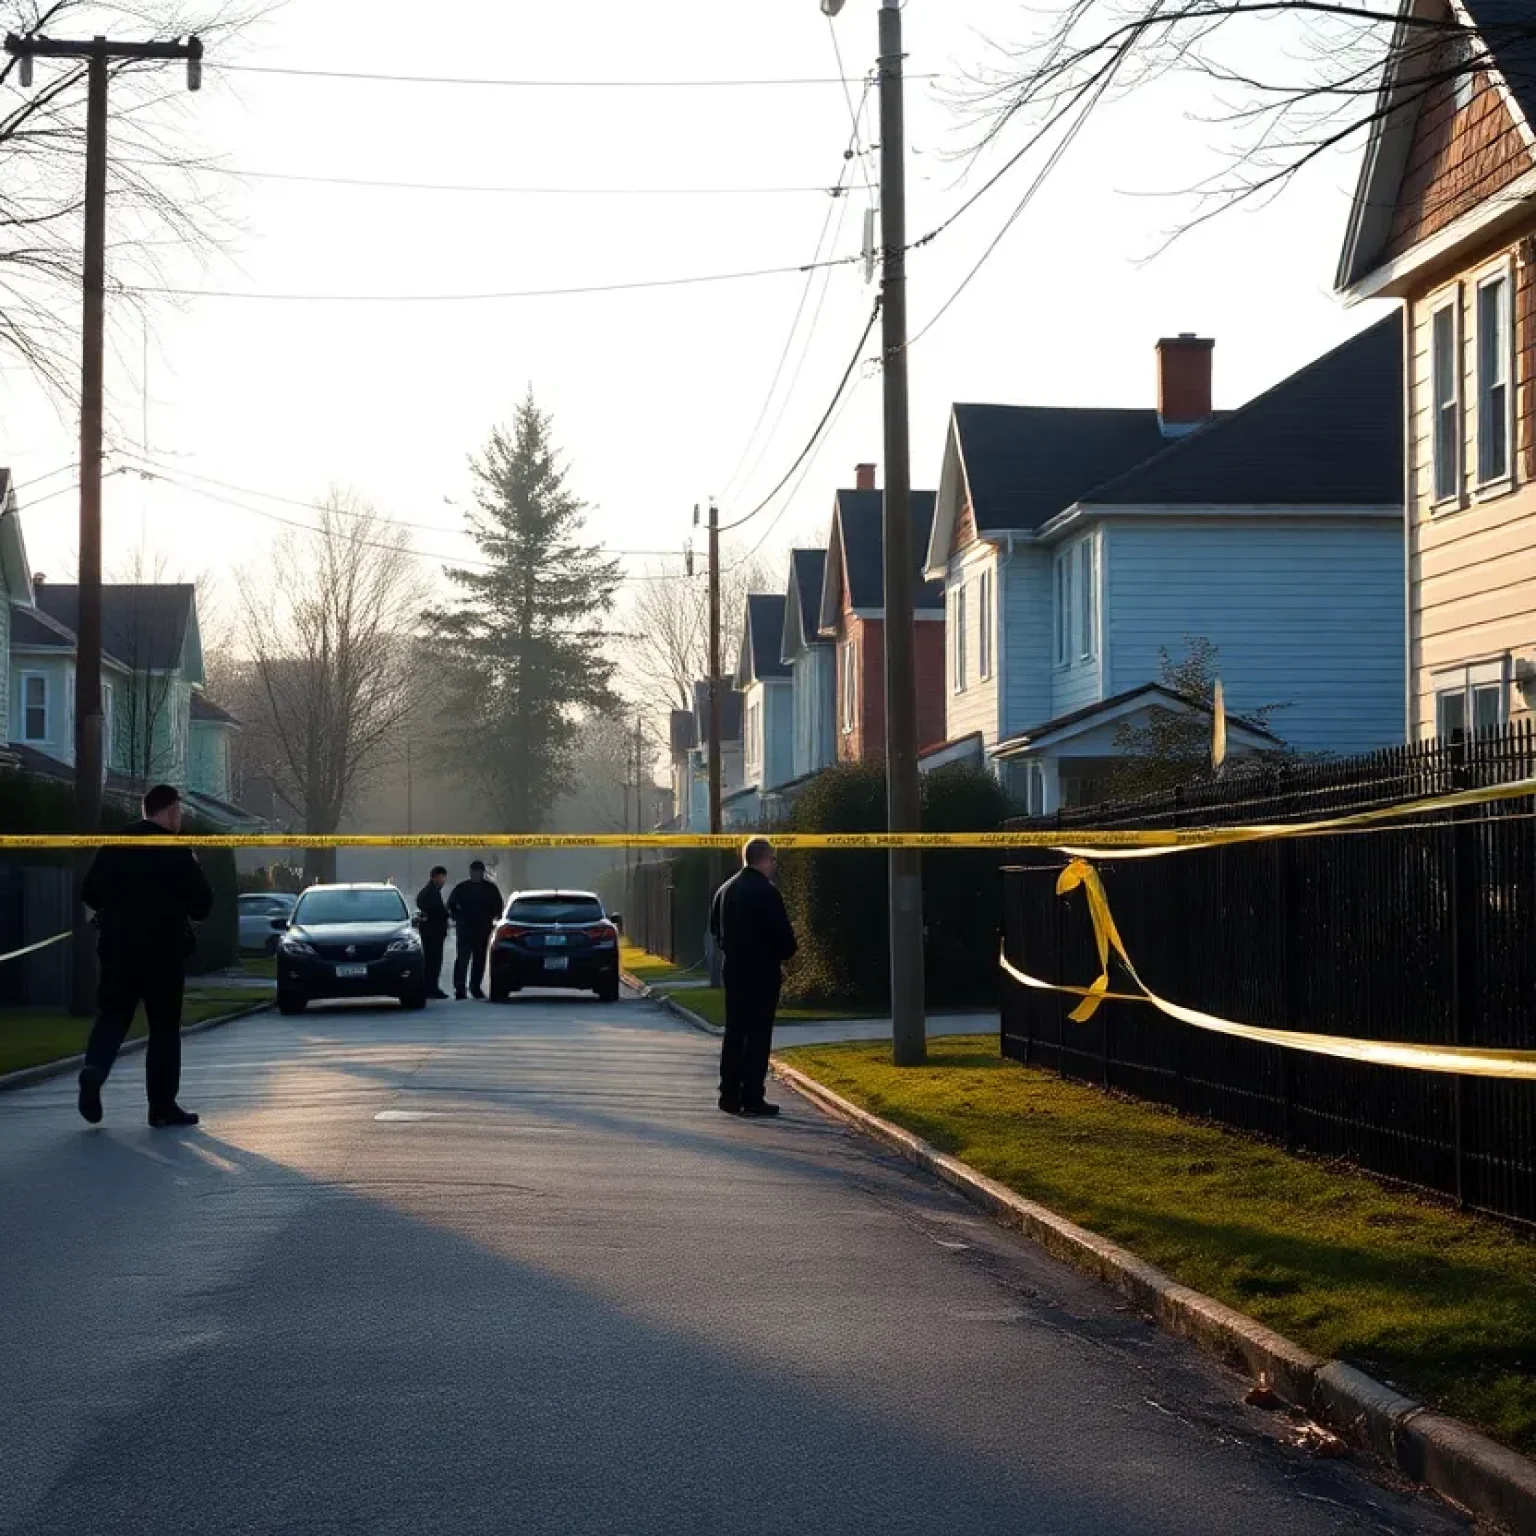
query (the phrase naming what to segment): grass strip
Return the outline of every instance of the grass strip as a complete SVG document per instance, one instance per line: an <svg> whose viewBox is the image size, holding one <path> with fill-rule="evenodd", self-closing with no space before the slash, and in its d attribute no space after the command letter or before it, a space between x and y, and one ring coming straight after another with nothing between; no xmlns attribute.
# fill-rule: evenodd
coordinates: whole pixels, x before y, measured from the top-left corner
<svg viewBox="0 0 1536 1536"><path fill-rule="evenodd" d="M1536 1453L1536 1239L1491 1219L1465 1214L1349 1167L1296 1156L1252 1138L1001 1059L995 1035L931 1039L926 1067L894 1069L888 1042L809 1046L781 1051L787 1061L853 1102L906 1128L1020 1193L1130 1249L1184 1283L1236 1307L1321 1355L1338 1357L1527 1453Z"/></svg>

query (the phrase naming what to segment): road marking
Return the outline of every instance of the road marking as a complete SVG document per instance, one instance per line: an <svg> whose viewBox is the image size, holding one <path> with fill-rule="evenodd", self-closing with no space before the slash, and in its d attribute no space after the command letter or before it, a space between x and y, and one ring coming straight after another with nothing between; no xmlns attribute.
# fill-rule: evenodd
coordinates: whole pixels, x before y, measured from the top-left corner
<svg viewBox="0 0 1536 1536"><path fill-rule="evenodd" d="M387 1110L374 1115L375 1121L396 1123L403 1122L415 1122L446 1117L439 1113L423 1111Z"/></svg>

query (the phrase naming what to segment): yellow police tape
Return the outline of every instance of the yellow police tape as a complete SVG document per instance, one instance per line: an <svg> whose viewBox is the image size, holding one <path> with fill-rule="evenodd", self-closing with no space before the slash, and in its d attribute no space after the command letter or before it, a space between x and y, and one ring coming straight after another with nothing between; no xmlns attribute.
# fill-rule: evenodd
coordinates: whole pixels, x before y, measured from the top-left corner
<svg viewBox="0 0 1536 1536"><path fill-rule="evenodd" d="M1115 923L1097 869L1077 858L1059 875L1057 893L1064 896L1081 887L1087 897L1102 973L1087 987L1056 984L1028 975L1010 962L1005 953L999 958L1002 970L1026 988L1079 997L1082 1001L1069 1016L1074 1022L1087 1022L1105 1001L1147 1004L1174 1019L1196 1028L1287 1049L1412 1070L1514 1080L1536 1081L1536 1050L1427 1045L1405 1042L1375 1041L1245 1025L1173 1003L1154 993L1137 973ZM1140 993L1122 993L1109 991L1109 956L1113 952Z"/></svg>
<svg viewBox="0 0 1536 1536"><path fill-rule="evenodd" d="M962 850L1057 849L1070 854L1085 851L1097 858L1146 857L1251 842L1327 835L1331 832L1385 825L1396 820L1536 796L1536 776L1513 782L1306 822L1149 830L1127 829L975 832L971 833L774 833L772 839L776 850ZM337 834L275 833L148 837L68 834L0 834L0 850L84 849L108 846L288 850L364 848L435 850L550 850L615 848L739 850L748 834L485 834Z"/></svg>

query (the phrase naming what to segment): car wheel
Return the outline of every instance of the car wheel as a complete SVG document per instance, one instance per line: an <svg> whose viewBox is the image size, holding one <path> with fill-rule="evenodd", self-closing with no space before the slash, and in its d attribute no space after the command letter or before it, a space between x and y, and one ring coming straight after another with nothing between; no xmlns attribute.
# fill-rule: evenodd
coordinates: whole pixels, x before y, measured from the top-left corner
<svg viewBox="0 0 1536 1536"><path fill-rule="evenodd" d="M493 983L489 987L489 1001L493 1004L505 1004L510 1000L511 988L504 984Z"/></svg>
<svg viewBox="0 0 1536 1536"><path fill-rule="evenodd" d="M603 983L597 990L598 999L605 1003L616 1003L620 997L620 985L616 978L611 981Z"/></svg>
<svg viewBox="0 0 1536 1536"><path fill-rule="evenodd" d="M301 995L289 992L278 992L278 1010L281 1015L290 1016L304 1013L307 1007L308 999Z"/></svg>

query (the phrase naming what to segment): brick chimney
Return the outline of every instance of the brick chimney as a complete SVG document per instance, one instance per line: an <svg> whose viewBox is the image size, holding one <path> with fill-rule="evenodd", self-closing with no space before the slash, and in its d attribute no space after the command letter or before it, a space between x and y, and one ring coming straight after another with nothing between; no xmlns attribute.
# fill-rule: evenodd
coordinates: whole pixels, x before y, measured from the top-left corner
<svg viewBox="0 0 1536 1536"><path fill-rule="evenodd" d="M1197 336L1193 333L1181 333L1178 337L1160 339L1156 347L1158 362L1158 410L1162 434L1170 438L1184 435L1205 424L1212 416L1212 369L1214 340Z"/></svg>
<svg viewBox="0 0 1536 1536"><path fill-rule="evenodd" d="M874 491L876 487L877 466L873 463L861 463L856 466L856 489L860 491Z"/></svg>

